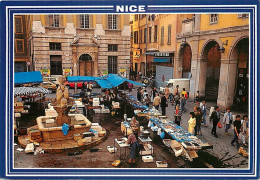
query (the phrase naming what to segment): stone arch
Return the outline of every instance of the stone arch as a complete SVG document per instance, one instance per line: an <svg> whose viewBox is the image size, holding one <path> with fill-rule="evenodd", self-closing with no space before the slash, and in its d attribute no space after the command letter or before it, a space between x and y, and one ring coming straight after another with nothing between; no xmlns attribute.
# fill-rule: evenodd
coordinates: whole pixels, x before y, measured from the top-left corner
<svg viewBox="0 0 260 180"><path fill-rule="evenodd" d="M249 79L249 37L247 36L242 36L238 38L237 38L232 47L230 51L229 57L230 61L235 63L234 72L229 76L233 76L233 85L232 92L230 92L231 95L234 99L233 105L236 107L246 110L248 109L248 99Z"/></svg>
<svg viewBox="0 0 260 180"><path fill-rule="evenodd" d="M179 54L179 60L180 60L182 64L181 69L182 67L182 78L188 78L189 76L190 71L191 73L191 68L192 54L192 50L190 45L188 44L190 43L186 43L182 44L179 50L178 56Z"/></svg>
<svg viewBox="0 0 260 180"><path fill-rule="evenodd" d="M199 87L200 95L205 97L206 100L216 101L218 97L218 89L219 85L221 58L221 54L219 50L219 40L211 39L209 39L209 40L205 42L201 52L201 57L199 65L200 66L199 73Z"/></svg>

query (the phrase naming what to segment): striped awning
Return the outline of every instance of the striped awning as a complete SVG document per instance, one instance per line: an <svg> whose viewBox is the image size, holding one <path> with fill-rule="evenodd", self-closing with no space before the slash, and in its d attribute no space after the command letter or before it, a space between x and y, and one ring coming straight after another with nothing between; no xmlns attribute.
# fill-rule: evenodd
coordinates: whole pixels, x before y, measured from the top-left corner
<svg viewBox="0 0 260 180"><path fill-rule="evenodd" d="M33 94L38 92L39 93L49 94L50 92L50 91L40 86L38 87L15 87L14 90L14 96L26 95Z"/></svg>

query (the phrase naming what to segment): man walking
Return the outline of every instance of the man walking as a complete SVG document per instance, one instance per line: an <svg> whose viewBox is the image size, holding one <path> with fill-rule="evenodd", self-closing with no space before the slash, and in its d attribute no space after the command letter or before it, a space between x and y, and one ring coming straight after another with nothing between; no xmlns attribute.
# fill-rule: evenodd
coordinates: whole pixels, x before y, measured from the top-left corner
<svg viewBox="0 0 260 180"><path fill-rule="evenodd" d="M161 93L161 103L162 115L164 116L166 114L166 110L167 102L166 98L163 93L162 95Z"/></svg>
<svg viewBox="0 0 260 180"><path fill-rule="evenodd" d="M238 115L237 114L236 119L233 124L234 124L234 137L232 141L231 140L231 145L234 146L236 146L232 143L236 142L237 148L238 149L239 149L239 145L238 138L241 130L241 126L240 115Z"/></svg>
<svg viewBox="0 0 260 180"><path fill-rule="evenodd" d="M137 91L137 97L138 101L142 102L141 101L142 99L141 98L142 94L141 93L140 87Z"/></svg>
<svg viewBox="0 0 260 180"><path fill-rule="evenodd" d="M200 106L202 113L204 127L207 127L206 120L206 103L204 99L202 102L202 105Z"/></svg>
<svg viewBox="0 0 260 180"><path fill-rule="evenodd" d="M212 112L211 117L212 122L213 120L213 127L211 133L212 134L217 138L218 138L216 131L216 129L217 125L220 120L220 115L219 110L220 110L218 106L215 106L215 110L216 111Z"/></svg>

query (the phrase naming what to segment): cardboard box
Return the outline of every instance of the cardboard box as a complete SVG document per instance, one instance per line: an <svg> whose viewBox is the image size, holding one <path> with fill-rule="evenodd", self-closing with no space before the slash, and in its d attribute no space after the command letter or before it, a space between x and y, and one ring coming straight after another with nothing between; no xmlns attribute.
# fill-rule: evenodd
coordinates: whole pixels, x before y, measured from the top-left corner
<svg viewBox="0 0 260 180"><path fill-rule="evenodd" d="M28 143L30 144L27 144L25 151L25 153L33 153L34 151L34 144L32 143Z"/></svg>
<svg viewBox="0 0 260 180"><path fill-rule="evenodd" d="M114 153L117 152L117 148L116 147L108 146L107 145L107 149L110 153Z"/></svg>
<svg viewBox="0 0 260 180"><path fill-rule="evenodd" d="M145 162L153 162L153 157L149 155L150 156L142 156L142 160Z"/></svg>
<svg viewBox="0 0 260 180"><path fill-rule="evenodd" d="M156 161L156 166L159 168L167 168L168 166L167 162L165 161Z"/></svg>
<svg viewBox="0 0 260 180"><path fill-rule="evenodd" d="M153 149L152 145L148 144L145 144L144 146L144 150L142 150L140 151L140 155L143 155L141 156L146 155L152 155L153 153Z"/></svg>

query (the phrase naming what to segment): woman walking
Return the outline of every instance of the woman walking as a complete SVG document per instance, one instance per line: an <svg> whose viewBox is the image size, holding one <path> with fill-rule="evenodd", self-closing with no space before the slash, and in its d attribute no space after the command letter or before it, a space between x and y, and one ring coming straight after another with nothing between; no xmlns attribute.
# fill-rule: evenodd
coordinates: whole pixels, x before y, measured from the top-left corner
<svg viewBox="0 0 260 180"><path fill-rule="evenodd" d="M225 134L228 135L228 130L229 130L231 125L233 122L232 111L231 113L230 108L227 108L227 112L224 114L223 121L223 125L225 125Z"/></svg>
<svg viewBox="0 0 260 180"><path fill-rule="evenodd" d="M190 134L194 134L194 129L196 124L196 120L194 112L190 112L190 118L188 122L189 126L188 127L188 131Z"/></svg>

